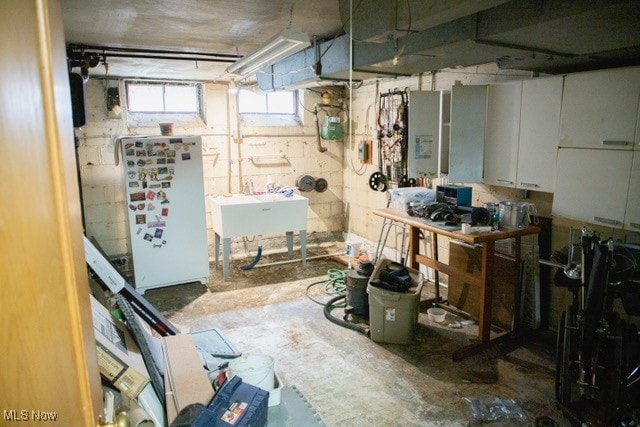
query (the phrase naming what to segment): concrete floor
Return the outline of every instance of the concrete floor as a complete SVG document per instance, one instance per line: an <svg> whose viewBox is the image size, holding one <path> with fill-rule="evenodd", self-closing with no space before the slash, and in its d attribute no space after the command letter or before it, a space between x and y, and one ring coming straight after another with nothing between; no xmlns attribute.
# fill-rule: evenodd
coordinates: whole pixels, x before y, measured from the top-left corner
<svg viewBox="0 0 640 427"><path fill-rule="evenodd" d="M476 425L465 397L514 399L526 415L526 420L494 422L490 425L554 425L535 423L538 417L548 417L561 426L570 425L554 406L553 338L546 334L531 334L524 345L513 350L493 349L455 363L451 358L453 351L473 342L478 333L475 325L453 330L447 324L460 319L449 313L443 325L430 322L424 309L419 315L417 334L412 345L376 343L364 335L328 321L323 314L323 307L308 296L324 302L330 298L323 291L323 284L313 284L327 279L327 271L332 268L343 269L347 267L333 259L312 259L303 270L300 264L286 264L243 271L239 268L251 259L232 261L231 279L227 282L221 281L221 271L212 269L211 285L190 284L148 291L145 297L183 331L195 331L217 327L242 354L260 353L274 356L276 370L286 386L296 386L325 424L331 426L461 426ZM432 283L423 289L422 299L432 298L434 288ZM276 256L263 258L258 265L276 261ZM331 252L331 247L320 251Z"/></svg>

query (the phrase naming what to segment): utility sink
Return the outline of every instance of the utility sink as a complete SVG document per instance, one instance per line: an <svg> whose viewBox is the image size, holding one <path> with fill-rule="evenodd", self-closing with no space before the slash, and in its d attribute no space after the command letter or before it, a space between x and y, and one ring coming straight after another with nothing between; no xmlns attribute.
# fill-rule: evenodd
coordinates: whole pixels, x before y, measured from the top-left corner
<svg viewBox="0 0 640 427"><path fill-rule="evenodd" d="M230 248L230 239L235 237L264 235L278 233L286 233L288 249L290 254L292 250L293 232L299 232L304 260L306 259L306 239L308 198L295 194L288 197L280 193L273 194L219 196L210 197L212 219L216 242L216 261L218 254L219 239L223 238L223 267L225 271L225 280L228 275L227 271L228 259Z"/></svg>
<svg viewBox="0 0 640 427"><path fill-rule="evenodd" d="M256 194L251 196L260 201L280 201L290 199L294 196L288 197L287 197L282 193L271 193L267 194Z"/></svg>

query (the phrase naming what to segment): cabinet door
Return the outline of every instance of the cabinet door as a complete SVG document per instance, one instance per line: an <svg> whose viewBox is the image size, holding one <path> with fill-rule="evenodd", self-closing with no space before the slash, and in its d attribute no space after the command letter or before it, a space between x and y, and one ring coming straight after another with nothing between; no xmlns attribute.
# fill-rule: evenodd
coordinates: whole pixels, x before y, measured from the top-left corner
<svg viewBox="0 0 640 427"><path fill-rule="evenodd" d="M517 188L528 189L546 192L554 192L556 173L556 160L559 141L559 128L562 97L563 77L544 78L523 81L521 118L520 123L520 134L518 150Z"/></svg>
<svg viewBox="0 0 640 427"><path fill-rule="evenodd" d="M565 79L562 107L560 133L560 147L603 148L629 150L633 149L640 91L640 67L589 72L567 75Z"/></svg>
<svg viewBox="0 0 640 427"><path fill-rule="evenodd" d="M625 218L625 230L640 232L640 152L634 152L632 168L627 198L627 202Z"/></svg>
<svg viewBox="0 0 640 427"><path fill-rule="evenodd" d="M473 183L482 181L484 149L484 140L486 121L487 85L463 86L452 86L451 100L450 146L449 159L449 182Z"/></svg>
<svg viewBox="0 0 640 427"><path fill-rule="evenodd" d="M487 123L485 137L484 184L511 187L515 187L516 181L520 116L522 95L522 81L512 82L488 85L487 118Z"/></svg>
<svg viewBox="0 0 640 427"><path fill-rule="evenodd" d="M409 95L408 148L408 160L407 164L409 177L417 177L422 174L426 176L440 176L441 171L440 162L442 139L441 135L442 123L442 91L410 91Z"/></svg>
<svg viewBox="0 0 640 427"><path fill-rule="evenodd" d="M631 171L632 156L628 152L617 150L599 150L560 148L558 153L556 189L553 202L553 214L574 220L618 228L622 228L625 216L626 202L629 185L629 179Z"/></svg>

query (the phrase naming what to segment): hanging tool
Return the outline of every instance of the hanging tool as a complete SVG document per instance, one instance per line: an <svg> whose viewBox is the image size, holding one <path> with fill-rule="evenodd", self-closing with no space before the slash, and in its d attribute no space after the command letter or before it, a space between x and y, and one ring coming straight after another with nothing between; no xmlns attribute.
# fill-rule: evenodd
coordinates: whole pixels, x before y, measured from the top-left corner
<svg viewBox="0 0 640 427"><path fill-rule="evenodd" d="M249 264L240 268L243 270L249 270L255 267L255 266L259 261L261 257L262 251L262 245L261 241L262 235L258 235L258 247L256 256L253 261Z"/></svg>
<svg viewBox="0 0 640 427"><path fill-rule="evenodd" d="M410 186L407 174L408 137L407 126L407 118L408 98L406 90L395 90L380 94L378 117L378 163L379 171L371 175L369 181L369 187L376 191L386 191L389 183L394 182L401 186Z"/></svg>

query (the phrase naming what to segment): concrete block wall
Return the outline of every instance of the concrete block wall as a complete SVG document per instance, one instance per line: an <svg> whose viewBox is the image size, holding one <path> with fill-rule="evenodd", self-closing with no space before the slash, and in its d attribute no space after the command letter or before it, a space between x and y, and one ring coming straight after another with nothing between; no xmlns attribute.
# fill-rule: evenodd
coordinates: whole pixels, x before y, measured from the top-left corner
<svg viewBox="0 0 640 427"><path fill-rule="evenodd" d="M204 112L203 119L185 116L174 121L174 134L193 134L202 136L205 196L242 192L242 177L252 178L257 190L263 189L269 174L282 186L296 186L298 177L305 175L326 179L330 185L323 194L313 191L300 193L309 198L308 239L310 244L328 242L340 238L343 228L342 186L343 182L343 142L322 141L329 151L321 154L316 148L315 122L310 111L314 103L321 102L320 95L314 92L307 92L301 100L304 106L303 123L297 126L259 127L239 121L235 97L226 85L208 83L203 85ZM116 140L122 136L160 134L158 123L166 121L166 117L151 115L127 116L125 104L121 117L115 117L106 110L106 86L120 86L121 100L124 105L124 82L113 79L107 80L90 79L86 86L87 102L87 124L75 130L77 145L86 235L95 238L109 256L130 256L131 249L128 231L122 164L116 165ZM236 239L232 244L232 255L239 257L253 255L256 249L253 236ZM263 243L266 249L282 252L286 248L284 236L265 236ZM208 200L206 206L210 258L213 258L213 231ZM284 152L286 157L275 163L269 158L260 159L255 156Z"/></svg>

